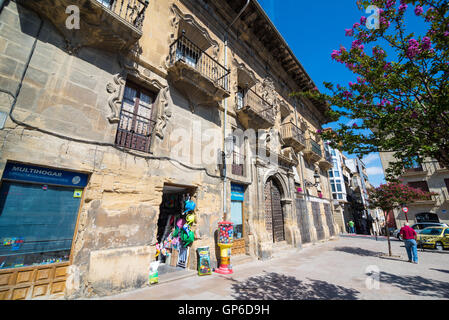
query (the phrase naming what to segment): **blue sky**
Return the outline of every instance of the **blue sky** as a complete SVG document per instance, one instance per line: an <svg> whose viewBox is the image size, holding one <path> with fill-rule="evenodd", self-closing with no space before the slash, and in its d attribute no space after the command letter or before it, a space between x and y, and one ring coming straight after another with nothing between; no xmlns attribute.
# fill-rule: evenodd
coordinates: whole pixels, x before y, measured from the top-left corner
<svg viewBox="0 0 449 320"><path fill-rule="evenodd" d="M344 29L351 28L354 23L359 21L362 15L367 17L371 14L358 10L355 0L300 1L296 0L258 0L263 8L316 85L322 91L326 91L323 85L323 81L347 85L349 81L355 82L355 75L344 67L345 66L332 60L330 56L332 50L339 49L340 45L350 49L352 38L346 37ZM379 155L375 153L366 156L362 159L366 165L370 182L376 187L385 182L384 175ZM336 124L328 124L324 127L336 127ZM343 153L351 159L356 156ZM341 120L347 124L348 119Z"/></svg>

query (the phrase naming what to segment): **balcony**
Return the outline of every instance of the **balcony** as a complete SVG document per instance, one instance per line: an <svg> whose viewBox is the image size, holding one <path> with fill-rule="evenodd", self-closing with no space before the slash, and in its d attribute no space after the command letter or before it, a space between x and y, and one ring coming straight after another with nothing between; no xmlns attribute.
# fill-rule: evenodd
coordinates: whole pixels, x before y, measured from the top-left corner
<svg viewBox="0 0 449 320"><path fill-rule="evenodd" d="M446 168L442 163L438 162L437 161L436 168L436 172L441 173L445 173L449 172L449 168Z"/></svg>
<svg viewBox="0 0 449 320"><path fill-rule="evenodd" d="M237 99L241 103L237 102L237 115L239 120L246 129L252 128L255 129L267 129L274 126L275 122L276 116L275 110L273 106L261 97L254 91L252 89L248 89L243 96L241 100Z"/></svg>
<svg viewBox="0 0 449 320"><path fill-rule="evenodd" d="M233 153L232 160L232 169L231 171L233 175L242 176L244 176L244 166L246 157L242 154L234 151Z"/></svg>
<svg viewBox="0 0 449 320"><path fill-rule="evenodd" d="M305 157L307 161L311 161L314 162L318 161L322 158L322 154L321 147L317 142L312 139L308 138L307 141L305 150L303 152Z"/></svg>
<svg viewBox="0 0 449 320"><path fill-rule="evenodd" d="M75 52L82 47L95 47L104 50L113 52L129 50L142 37L142 27L149 1L150 0L39 0L18 0L19 3L36 12L44 18L49 20L63 35L67 43L67 50L70 52ZM71 6L76 6L79 10L79 29L74 24L73 28L68 28L66 24L66 20L73 11L65 12Z"/></svg>
<svg viewBox="0 0 449 320"><path fill-rule="evenodd" d="M332 168L333 166L332 158L331 154L327 151L324 152L324 157L322 157L319 161L319 166L324 170L328 170Z"/></svg>
<svg viewBox="0 0 449 320"><path fill-rule="evenodd" d="M223 66L193 42L186 37L184 33L170 45L168 73L171 81L175 83L177 87L183 91L189 99L196 101L196 103L202 103L219 102L230 95L228 91L228 76L230 71Z"/></svg>
<svg viewBox="0 0 449 320"><path fill-rule="evenodd" d="M286 123L281 126L281 136L286 145L290 146L297 152L301 151L306 148L306 142L303 131L294 124L291 122L287 123Z"/></svg>
<svg viewBox="0 0 449 320"><path fill-rule="evenodd" d="M404 167L404 171L402 175L402 176L406 177L411 176L423 176L427 175L428 171L423 169L422 165L416 165L413 167Z"/></svg>
<svg viewBox="0 0 449 320"><path fill-rule="evenodd" d="M417 200L410 203L406 205L410 207L417 206L435 206L437 203L439 199L440 195L432 195L428 198L423 200Z"/></svg>

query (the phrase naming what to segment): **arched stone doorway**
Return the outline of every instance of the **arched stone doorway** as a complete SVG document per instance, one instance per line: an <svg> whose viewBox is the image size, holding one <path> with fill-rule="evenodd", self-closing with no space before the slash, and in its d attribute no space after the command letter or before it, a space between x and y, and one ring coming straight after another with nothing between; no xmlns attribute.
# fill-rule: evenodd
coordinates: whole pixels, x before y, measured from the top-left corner
<svg viewBox="0 0 449 320"><path fill-rule="evenodd" d="M272 235L273 242L279 242L285 240L284 217L283 210L281 202L281 189L278 182L271 176L267 181L264 188L265 203L264 201L265 209L265 216L266 228L268 232Z"/></svg>

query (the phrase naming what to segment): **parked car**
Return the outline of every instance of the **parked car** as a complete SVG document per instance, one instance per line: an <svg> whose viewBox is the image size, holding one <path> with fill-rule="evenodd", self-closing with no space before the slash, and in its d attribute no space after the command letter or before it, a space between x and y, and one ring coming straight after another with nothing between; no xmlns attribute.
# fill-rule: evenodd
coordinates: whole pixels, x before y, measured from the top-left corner
<svg viewBox="0 0 449 320"><path fill-rule="evenodd" d="M449 248L449 227L429 227L422 230L417 236L417 241L419 246L423 248L432 248L440 251L446 248Z"/></svg>
<svg viewBox="0 0 449 320"><path fill-rule="evenodd" d="M444 223L428 222L419 222L421 223L416 223L410 226L418 233L419 233L424 229L430 227L448 227L448 225ZM402 241L403 240L402 237L399 232L400 232L400 229L396 229L393 233L393 236Z"/></svg>

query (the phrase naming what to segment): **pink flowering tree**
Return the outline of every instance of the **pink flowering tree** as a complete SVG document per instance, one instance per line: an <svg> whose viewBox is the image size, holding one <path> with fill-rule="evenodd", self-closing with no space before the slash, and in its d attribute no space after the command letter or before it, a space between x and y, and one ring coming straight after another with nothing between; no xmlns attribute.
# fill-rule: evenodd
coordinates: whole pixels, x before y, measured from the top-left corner
<svg viewBox="0 0 449 320"><path fill-rule="evenodd" d="M379 208L383 210L385 217L385 221L387 221L387 216L388 212L419 200L426 200L437 193L423 191L397 182L391 182L386 184L382 184L377 188L368 190L369 198L369 204L370 208ZM388 242L389 254L391 257L391 247L388 228L386 228Z"/></svg>
<svg viewBox="0 0 449 320"><path fill-rule="evenodd" d="M292 94L311 97L325 101L331 107L328 114L331 121L338 121L342 116L358 122L352 126L341 123L336 130L321 132L322 138L332 141L331 146L362 156L372 152L392 152L395 159L387 171L387 180L392 180L403 171L404 166L411 165L414 159L429 157L437 160L444 166L449 168L449 20L449 1L433 0L360 0L356 2L362 11L372 4L378 8L378 28L371 28L367 21L368 17L363 16L352 27L345 30L345 34L353 39L351 47L347 48L342 46L331 53L331 58L337 62L345 65L354 75L354 81L344 85L325 82L327 93L321 93L316 90ZM412 14L423 20L426 27L425 32L420 35L406 32L406 12L411 10Z"/></svg>

